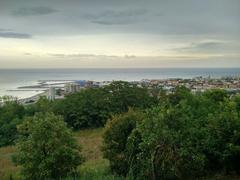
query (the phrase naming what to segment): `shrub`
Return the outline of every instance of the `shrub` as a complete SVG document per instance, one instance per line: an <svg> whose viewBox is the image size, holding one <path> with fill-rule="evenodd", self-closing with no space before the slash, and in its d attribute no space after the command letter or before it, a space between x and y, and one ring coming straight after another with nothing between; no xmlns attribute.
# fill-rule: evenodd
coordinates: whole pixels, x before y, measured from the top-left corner
<svg viewBox="0 0 240 180"><path fill-rule="evenodd" d="M109 120L106 126L104 135L103 136L104 141L103 142L103 146L102 148L105 159L106 157L110 162L110 167L112 171L120 175L126 175L129 169L129 159L128 154L126 150L126 146L128 138L132 131L135 127L137 121L141 121L144 115L140 112L130 109L127 113L119 115L114 116L111 120Z"/></svg>
<svg viewBox="0 0 240 180"><path fill-rule="evenodd" d="M136 179L192 179L211 175L222 174L239 173L240 163L240 132L239 99L237 96L231 99L223 90L213 90L193 95L187 89L178 87L173 94L167 95L159 105L146 110L140 117L130 115L137 112L129 112L123 115L115 116L112 120L108 122L104 136L104 154L106 158L110 160L110 166L113 171L125 176L128 175ZM132 121L131 119L137 119Z"/></svg>
<svg viewBox="0 0 240 180"><path fill-rule="evenodd" d="M135 178L144 179L191 179L217 173L224 172L227 174L231 172L239 173L240 163L240 121L239 114L237 110L237 103L231 100L226 97L218 99L214 94L216 92L208 92L201 95L196 95L191 98L184 98L173 105L170 104L152 108L146 111L144 120L137 124L137 127L128 138L128 152L133 155L131 165L129 169ZM209 98L208 93L212 94L214 98Z"/></svg>
<svg viewBox="0 0 240 180"><path fill-rule="evenodd" d="M44 114L40 113L31 118L26 119L23 124L20 125L18 129L21 136L17 144L18 153L13 157L14 162L18 165L22 165L22 174L24 179L58 179L67 176L67 175L75 173L78 165L82 163L83 158L80 154L80 150L70 130L66 126L63 120L60 116L56 116L51 113Z"/></svg>

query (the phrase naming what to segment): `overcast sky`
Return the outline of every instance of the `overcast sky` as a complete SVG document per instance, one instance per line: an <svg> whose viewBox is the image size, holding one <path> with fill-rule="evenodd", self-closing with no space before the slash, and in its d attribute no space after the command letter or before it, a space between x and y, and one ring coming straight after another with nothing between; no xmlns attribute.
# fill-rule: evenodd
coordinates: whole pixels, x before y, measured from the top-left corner
<svg viewBox="0 0 240 180"><path fill-rule="evenodd" d="M240 67L240 0L0 0L0 68L82 68L86 67L103 68L115 68L124 67L128 68L139 67Z"/></svg>

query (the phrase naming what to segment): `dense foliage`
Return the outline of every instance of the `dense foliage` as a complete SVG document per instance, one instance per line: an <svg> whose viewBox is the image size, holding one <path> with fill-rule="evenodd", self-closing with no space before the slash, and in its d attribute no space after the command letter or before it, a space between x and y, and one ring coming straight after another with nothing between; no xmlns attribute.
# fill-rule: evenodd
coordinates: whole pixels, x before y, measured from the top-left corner
<svg viewBox="0 0 240 180"><path fill-rule="evenodd" d="M105 87L96 89L89 89L83 90L78 93L67 96L59 106L55 106L54 111L64 116L65 121L72 127L76 129L91 127L98 127L103 126L106 122L112 115L117 114L128 111L128 107L142 108L146 108L157 103L156 98L152 97L146 88L142 88L130 83L121 81L116 81Z"/></svg>
<svg viewBox="0 0 240 180"><path fill-rule="evenodd" d="M192 179L218 173L223 173L228 174L235 173L239 173L240 163L240 126L239 97L230 98L225 91L219 90L208 91L202 94L192 95L187 88L178 87L173 94L166 95L158 106L145 110L143 121L137 121L136 128L131 130L131 134L127 134L127 142L124 142L125 148L118 153L119 157L123 151L128 155L126 160L124 160L129 163L118 169L129 167L128 175L138 179ZM115 138L119 133L118 129L122 128L121 123L117 123L111 130L107 127L111 132L112 136L105 137L105 141L112 142L116 144L122 143L121 140ZM109 147L103 150L109 154L115 152L115 148ZM117 163L116 159L108 158L112 164ZM120 172L113 169L116 173ZM126 175L125 171L122 175Z"/></svg>
<svg viewBox="0 0 240 180"><path fill-rule="evenodd" d="M128 154L126 150L126 148L128 137L131 134L132 130L136 128L136 125L137 121L141 121L143 118L143 114L140 112L130 109L127 113L115 116L106 124L104 136L103 135L104 140L102 149L104 153L104 157L110 160L110 168L115 172L116 172L121 175L126 175L129 169L128 162Z"/></svg>
<svg viewBox="0 0 240 180"><path fill-rule="evenodd" d="M22 174L24 179L59 179L65 177L70 174L76 173L77 166L81 164L83 159L80 154L80 150L71 132L67 127L62 118L51 113L45 114L41 113L36 115L32 118L27 118L18 128L21 136L18 141L17 145L18 153L14 156L14 160L17 164L22 166Z"/></svg>
<svg viewBox="0 0 240 180"><path fill-rule="evenodd" d="M57 115L62 115L68 126L74 128L75 130L85 128L91 128L104 126L108 118L115 114L117 114L128 111L129 106L142 109L150 107L155 104L157 104L157 99L151 96L147 89L139 87L137 85L121 81L115 81L109 85L101 88L88 88L77 93L68 95L65 99L61 100L50 101L44 97L41 97L36 103L23 106L18 103L17 100L7 100L2 107L0 105L0 147L3 146L13 144L17 137L17 131L16 126L22 122L23 117L32 117L36 113L41 112L45 113L48 112L52 112Z"/></svg>
<svg viewBox="0 0 240 180"><path fill-rule="evenodd" d="M16 139L18 135L16 126L21 123L22 119L25 114L25 112L24 107L20 105L15 101L7 101L2 107L0 104L0 147L3 146L11 144L13 144Z"/></svg>
<svg viewBox="0 0 240 180"><path fill-rule="evenodd" d="M18 146L19 152L15 159L18 164L22 165L25 178L30 179L39 178L58 179L74 172L78 164L82 163L82 158L79 154L79 150L67 126L76 129L100 127L106 125L103 137L103 154L110 162L111 171L121 176L130 177L134 179L192 179L219 174L240 174L240 95L229 95L225 90L211 90L194 94L184 87L177 87L171 93L157 88L148 89L134 84L121 81L116 81L107 86L99 88L89 88L74 94L67 95L63 100L50 101L41 97L37 103L24 106L20 105L15 99L7 100L0 107L0 146L12 145L20 135ZM16 130L19 125L19 134Z"/></svg>

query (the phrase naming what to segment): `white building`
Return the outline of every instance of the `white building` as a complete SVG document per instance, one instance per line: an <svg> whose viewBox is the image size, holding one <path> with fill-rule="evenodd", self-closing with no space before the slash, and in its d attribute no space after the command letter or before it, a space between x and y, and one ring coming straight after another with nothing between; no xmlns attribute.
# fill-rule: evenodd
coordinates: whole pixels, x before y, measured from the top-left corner
<svg viewBox="0 0 240 180"><path fill-rule="evenodd" d="M64 89L65 93L75 93L79 91L80 91L80 87L81 89L80 84L74 83L67 83L66 85L65 83Z"/></svg>
<svg viewBox="0 0 240 180"><path fill-rule="evenodd" d="M49 88L48 99L50 100L54 100L55 98L55 87L51 87Z"/></svg>

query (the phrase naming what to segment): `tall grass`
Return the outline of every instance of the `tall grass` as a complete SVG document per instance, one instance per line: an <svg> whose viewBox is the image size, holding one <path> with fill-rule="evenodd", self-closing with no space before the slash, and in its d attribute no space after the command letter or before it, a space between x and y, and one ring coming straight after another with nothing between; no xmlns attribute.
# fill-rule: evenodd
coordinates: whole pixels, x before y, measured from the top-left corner
<svg viewBox="0 0 240 180"><path fill-rule="evenodd" d="M15 147L13 146L6 146L8 147L4 147L0 148L0 179L3 180L7 180L12 178L13 179L19 179L19 167L16 166L12 163L11 158L12 155L15 151Z"/></svg>

